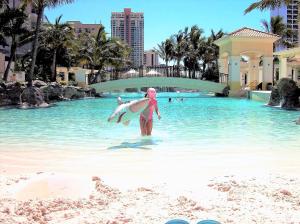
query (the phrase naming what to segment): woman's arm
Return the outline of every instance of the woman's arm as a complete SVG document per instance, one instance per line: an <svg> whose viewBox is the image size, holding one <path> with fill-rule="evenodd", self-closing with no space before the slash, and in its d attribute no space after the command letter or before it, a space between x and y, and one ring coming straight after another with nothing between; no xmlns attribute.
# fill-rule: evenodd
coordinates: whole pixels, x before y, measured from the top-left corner
<svg viewBox="0 0 300 224"><path fill-rule="evenodd" d="M156 103L155 110L159 120L160 118L161 120L161 116L159 111L158 108L157 104Z"/></svg>

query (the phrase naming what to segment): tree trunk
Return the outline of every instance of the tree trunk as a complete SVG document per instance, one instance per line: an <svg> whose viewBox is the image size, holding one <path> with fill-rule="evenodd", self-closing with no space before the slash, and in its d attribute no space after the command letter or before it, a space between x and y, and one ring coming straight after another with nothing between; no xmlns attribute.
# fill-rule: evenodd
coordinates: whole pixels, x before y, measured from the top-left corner
<svg viewBox="0 0 300 224"><path fill-rule="evenodd" d="M54 49L52 62L51 69L51 81L54 82L56 81L56 61L57 53L57 49Z"/></svg>
<svg viewBox="0 0 300 224"><path fill-rule="evenodd" d="M166 73L167 77L169 77L169 73L168 60L166 60Z"/></svg>
<svg viewBox="0 0 300 224"><path fill-rule="evenodd" d="M196 77L196 73L195 75L196 71L196 64L194 62L193 67L193 79L197 78Z"/></svg>
<svg viewBox="0 0 300 224"><path fill-rule="evenodd" d="M44 1L42 0L40 0L38 7L38 14L36 22L36 26L35 30L34 39L32 47L32 61L30 71L27 77L28 85L30 88L32 85L32 80L33 78L36 61L38 46L39 45L38 42L40 28L43 15L44 9Z"/></svg>
<svg viewBox="0 0 300 224"><path fill-rule="evenodd" d="M177 64L177 77L180 77L180 69L179 66L180 68L180 63L181 59L179 58L178 57Z"/></svg>
<svg viewBox="0 0 300 224"><path fill-rule="evenodd" d="M203 70L202 74L202 78L203 80L203 76L205 73L206 67L206 63L203 62L202 66L203 68L202 67Z"/></svg>
<svg viewBox="0 0 300 224"><path fill-rule="evenodd" d="M5 70L5 72L3 76L3 79L6 83L8 76L11 65L12 62L14 58L14 56L16 52L17 46L15 41L13 37L13 39L12 42L10 55L9 60L7 66Z"/></svg>

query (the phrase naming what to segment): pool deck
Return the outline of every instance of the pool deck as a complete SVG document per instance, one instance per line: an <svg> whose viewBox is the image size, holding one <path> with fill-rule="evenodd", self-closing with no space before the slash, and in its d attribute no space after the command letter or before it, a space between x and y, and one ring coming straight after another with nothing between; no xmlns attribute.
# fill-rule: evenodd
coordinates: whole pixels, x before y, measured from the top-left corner
<svg viewBox="0 0 300 224"><path fill-rule="evenodd" d="M271 91L249 91L247 95L248 99L255 100L255 101L266 102L266 104L269 100L271 95Z"/></svg>

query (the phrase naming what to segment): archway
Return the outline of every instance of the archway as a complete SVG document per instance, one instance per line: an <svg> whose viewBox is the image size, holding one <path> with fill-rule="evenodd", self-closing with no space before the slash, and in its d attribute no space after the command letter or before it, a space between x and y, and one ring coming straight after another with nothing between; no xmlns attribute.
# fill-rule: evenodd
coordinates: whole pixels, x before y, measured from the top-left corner
<svg viewBox="0 0 300 224"><path fill-rule="evenodd" d="M244 86L242 81L246 71L247 73L247 84L261 81L263 89L266 89L266 86L273 81L273 45L280 37L276 35L245 27L229 34L213 42L219 47L219 69L220 73L227 73L229 77L229 85L232 93L237 92ZM247 66L241 60L242 56L248 57ZM262 59L261 76L259 72L260 62Z"/></svg>

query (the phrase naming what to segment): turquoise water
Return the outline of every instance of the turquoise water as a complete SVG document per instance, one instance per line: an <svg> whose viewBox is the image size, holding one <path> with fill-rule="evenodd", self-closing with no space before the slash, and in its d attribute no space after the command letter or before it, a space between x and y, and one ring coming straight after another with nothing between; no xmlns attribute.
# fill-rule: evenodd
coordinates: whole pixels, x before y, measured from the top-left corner
<svg viewBox="0 0 300 224"><path fill-rule="evenodd" d="M50 108L46 109L25 110L0 108L0 150L7 150L18 149L25 150L39 150L47 148L61 150L121 150L125 149L140 150L214 150L235 149L239 150L264 149L270 150L285 149L299 150L300 137L299 139L300 128L293 121L299 118L300 113L296 111L287 111L266 107L261 103L242 99L218 98L192 93L160 93L157 97L162 118L159 122L155 115L153 137L140 137L138 119L133 120L128 127L121 125L107 123L107 119L116 106L116 96L98 99L90 99L61 102ZM141 98L142 94L127 94L121 96L127 100ZM174 97L184 97L184 102L177 101ZM173 102L168 104L168 96L173 97Z"/></svg>

